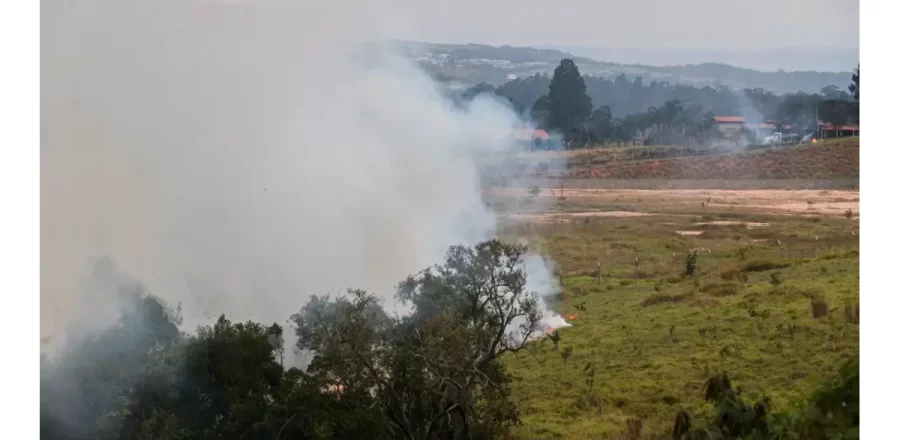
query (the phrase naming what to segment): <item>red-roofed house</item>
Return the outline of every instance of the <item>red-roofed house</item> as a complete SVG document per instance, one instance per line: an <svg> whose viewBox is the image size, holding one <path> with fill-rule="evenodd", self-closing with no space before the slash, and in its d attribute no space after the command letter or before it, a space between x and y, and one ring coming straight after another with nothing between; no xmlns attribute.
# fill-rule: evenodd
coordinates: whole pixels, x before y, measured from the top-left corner
<svg viewBox="0 0 900 440"><path fill-rule="evenodd" d="M744 128L745 122L744 118L740 116L714 116L713 120L717 128L722 134L725 137L729 139L733 139L739 136L741 130Z"/></svg>
<svg viewBox="0 0 900 440"><path fill-rule="evenodd" d="M831 123L825 123L819 122L819 130L823 138L847 136L855 136L859 135L859 131L860 129L858 125L844 125L836 126Z"/></svg>
<svg viewBox="0 0 900 440"><path fill-rule="evenodd" d="M740 116L714 116L713 119L718 124L745 124L745 119Z"/></svg>

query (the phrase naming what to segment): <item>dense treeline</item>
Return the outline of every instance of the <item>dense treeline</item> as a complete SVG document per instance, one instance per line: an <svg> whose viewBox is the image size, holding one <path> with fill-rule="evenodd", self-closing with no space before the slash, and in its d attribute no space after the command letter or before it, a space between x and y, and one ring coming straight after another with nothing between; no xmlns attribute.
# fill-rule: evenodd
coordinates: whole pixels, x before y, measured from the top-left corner
<svg viewBox="0 0 900 440"><path fill-rule="evenodd" d="M462 92L461 99L466 100L483 93L491 94L505 100L526 120L531 120L541 127L560 132L574 146L627 142L637 137L652 143L685 144L704 143L718 135L711 129L713 116L742 116L749 122L776 121L780 130L790 126L793 132L804 134L814 131L817 120L837 125L859 122L858 90L859 76L858 68L848 92L834 86L825 87L818 93L798 93L779 95L760 88L737 91L726 87L694 87L654 81L646 85L640 77L630 79L621 74L613 80L581 75L572 59L563 59L552 77L540 74L508 82L498 87L482 83Z"/></svg>
<svg viewBox="0 0 900 440"><path fill-rule="evenodd" d="M280 325L230 321L224 316L191 334L180 331L180 312L135 288L125 293L129 305L115 326L68 342L65 349L41 361L41 437L51 439L484 439L503 438L520 419L510 389L513 380L504 371L503 356L525 350L538 333L541 314L537 296L525 290L524 247L489 241L473 247L451 247L443 264L409 277L399 285L397 297L412 308L405 317L390 317L376 297L364 291L351 291L339 298L314 297L289 320L297 337L296 348L313 353L307 369L283 368L284 330ZM694 420L686 413L675 414L674 435L679 438L822 438L851 433L858 429L858 366L851 364L834 383L829 383L805 406L787 413L771 413L765 402L750 402L732 388L727 377L714 376L707 383L705 396L719 408L713 421Z"/></svg>

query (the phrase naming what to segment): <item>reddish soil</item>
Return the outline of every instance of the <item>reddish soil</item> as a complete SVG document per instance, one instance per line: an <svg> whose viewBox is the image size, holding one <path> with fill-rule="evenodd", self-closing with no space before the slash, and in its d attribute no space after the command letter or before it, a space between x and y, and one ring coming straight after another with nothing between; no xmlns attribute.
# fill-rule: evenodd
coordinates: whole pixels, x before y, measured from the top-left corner
<svg viewBox="0 0 900 440"><path fill-rule="evenodd" d="M609 179L816 179L859 178L859 137L802 146L752 152L733 155L705 156L652 160L624 161L616 161L593 167L575 165L571 171L572 176L580 178Z"/></svg>

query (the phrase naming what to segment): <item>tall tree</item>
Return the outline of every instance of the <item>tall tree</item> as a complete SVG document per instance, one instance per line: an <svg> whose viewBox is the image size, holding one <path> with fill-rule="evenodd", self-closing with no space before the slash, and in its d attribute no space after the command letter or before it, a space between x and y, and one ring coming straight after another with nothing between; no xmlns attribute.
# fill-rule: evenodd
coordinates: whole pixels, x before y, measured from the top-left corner
<svg viewBox="0 0 900 440"><path fill-rule="evenodd" d="M549 86L549 99L550 109L547 128L562 131L568 140L579 131L584 121L590 116L592 108L592 101L586 92L585 82L573 60L569 59L563 59L555 70Z"/></svg>
<svg viewBox="0 0 900 440"><path fill-rule="evenodd" d="M859 100L860 76L860 69L859 64L855 72L852 76L852 81L849 87L850 92L853 94L854 99Z"/></svg>
<svg viewBox="0 0 900 440"><path fill-rule="evenodd" d="M536 295L525 290L524 247L503 244L495 240L469 247L455 246L448 251L445 264L410 277L399 286L398 299L413 306L412 315L396 320L388 318L375 297L363 291L352 291L350 297L334 300L313 298L292 320L297 330L299 348L317 353L308 370L316 376L343 386L346 392L372 393L399 438L429 440L435 438L497 438L518 416L510 396L507 377L499 360L500 355L520 350L535 337L540 316Z"/></svg>

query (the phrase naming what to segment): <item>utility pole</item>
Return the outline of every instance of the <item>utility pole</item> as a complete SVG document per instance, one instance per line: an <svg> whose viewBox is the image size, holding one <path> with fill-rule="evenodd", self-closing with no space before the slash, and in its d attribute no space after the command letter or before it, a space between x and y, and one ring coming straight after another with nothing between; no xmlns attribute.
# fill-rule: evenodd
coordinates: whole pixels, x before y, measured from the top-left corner
<svg viewBox="0 0 900 440"><path fill-rule="evenodd" d="M816 105L815 112L815 134L814 138L818 139L820 137L819 122L818 109L818 105Z"/></svg>

